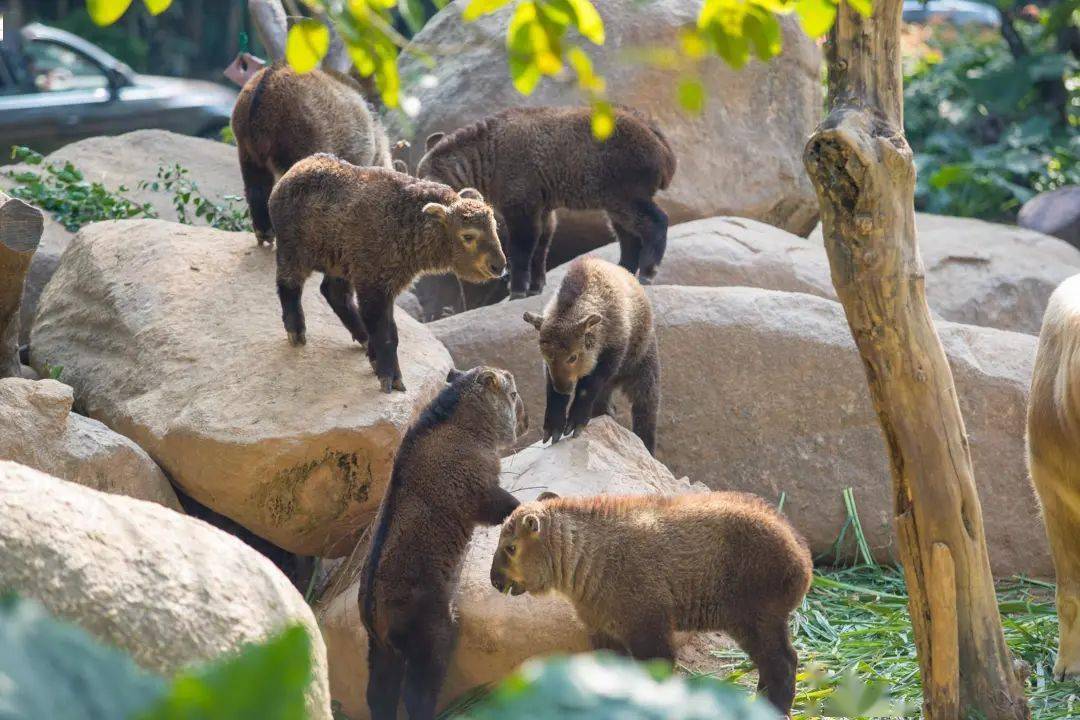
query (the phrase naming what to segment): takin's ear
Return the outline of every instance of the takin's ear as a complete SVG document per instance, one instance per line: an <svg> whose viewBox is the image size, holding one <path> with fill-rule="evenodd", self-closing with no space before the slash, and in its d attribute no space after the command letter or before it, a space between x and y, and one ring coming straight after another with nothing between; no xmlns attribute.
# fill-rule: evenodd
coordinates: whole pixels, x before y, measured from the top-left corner
<svg viewBox="0 0 1080 720"><path fill-rule="evenodd" d="M543 321L543 317L527 310L523 315L523 319L537 330L540 331Z"/></svg>
<svg viewBox="0 0 1080 720"><path fill-rule="evenodd" d="M522 527L532 534L538 534L540 531L540 520L538 515L529 513L522 518Z"/></svg>
<svg viewBox="0 0 1080 720"><path fill-rule="evenodd" d="M392 164L394 170L400 173L408 174L408 167L404 160L399 159L395 159Z"/></svg>
<svg viewBox="0 0 1080 720"><path fill-rule="evenodd" d="M451 383L455 381L467 373L460 371L455 368L451 368L446 377L446 382Z"/></svg>
<svg viewBox="0 0 1080 720"><path fill-rule="evenodd" d="M431 134L426 138L425 149L426 151L430 151L445 135L445 132L436 132Z"/></svg>
<svg viewBox="0 0 1080 720"><path fill-rule="evenodd" d="M423 213L429 215L438 219L445 224L448 218L448 208L441 204L432 202L426 204L423 208Z"/></svg>
<svg viewBox="0 0 1080 720"><path fill-rule="evenodd" d="M494 389L498 387L498 378L495 372L491 370L482 370L478 377L478 381L484 386L489 389Z"/></svg>
<svg viewBox="0 0 1080 720"><path fill-rule="evenodd" d="M580 322L578 326L579 332L585 332L589 330L602 322L602 316L597 313L591 313L582 320Z"/></svg>
<svg viewBox="0 0 1080 720"><path fill-rule="evenodd" d="M466 199L471 199L483 201L484 199L481 193L474 188L468 187L463 189L458 192L459 198Z"/></svg>
<svg viewBox="0 0 1080 720"><path fill-rule="evenodd" d="M550 491L544 491L537 497L537 501L543 501L551 499L556 499L560 497L557 493Z"/></svg>

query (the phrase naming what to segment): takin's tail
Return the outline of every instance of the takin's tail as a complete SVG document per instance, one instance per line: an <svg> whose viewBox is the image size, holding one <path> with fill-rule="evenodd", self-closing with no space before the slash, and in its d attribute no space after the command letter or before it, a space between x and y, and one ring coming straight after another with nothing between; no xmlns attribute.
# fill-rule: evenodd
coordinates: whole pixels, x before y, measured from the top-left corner
<svg viewBox="0 0 1080 720"><path fill-rule="evenodd" d="M1080 455L1080 275L1075 275L1062 283L1052 295L1048 303L1039 337L1039 346L1034 368L1029 406L1029 434L1037 441L1048 428L1036 428L1031 426L1049 421L1058 425L1058 432L1051 435L1078 439L1077 451Z"/></svg>
<svg viewBox="0 0 1080 720"><path fill-rule="evenodd" d="M653 121L649 120L647 124L649 128L658 139L663 149L662 163L663 161L660 189L663 190L668 188L674 176L677 166L677 159L674 151L666 136L658 126Z"/></svg>

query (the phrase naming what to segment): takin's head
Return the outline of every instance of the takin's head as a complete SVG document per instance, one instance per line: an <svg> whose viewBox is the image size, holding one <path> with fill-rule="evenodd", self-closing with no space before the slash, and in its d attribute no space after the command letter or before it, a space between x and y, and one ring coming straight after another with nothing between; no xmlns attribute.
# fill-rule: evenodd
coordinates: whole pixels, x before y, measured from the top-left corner
<svg viewBox="0 0 1080 720"><path fill-rule="evenodd" d="M455 152L444 147L437 153L432 151L445 136L444 132L437 132L429 135L426 140L424 154L418 162L416 176L422 179L440 183L455 187L474 184L469 178L469 170Z"/></svg>
<svg viewBox="0 0 1080 720"><path fill-rule="evenodd" d="M596 366L601 348L600 330L603 318L600 314L592 312L566 319L550 313L548 317L525 311L523 319L539 331L539 348L555 390L560 394L569 395L573 393L579 380L593 372Z"/></svg>
<svg viewBox="0 0 1080 720"><path fill-rule="evenodd" d="M489 428L494 434L499 447L511 447L528 428L528 416L517 390L513 375L509 371L487 366L480 366L464 372L452 368L446 379L458 394L458 407L465 410L464 421L478 427Z"/></svg>
<svg viewBox="0 0 1080 720"><path fill-rule="evenodd" d="M451 245L452 250L451 269L457 276L468 282L478 283L501 277L506 267L506 258L502 250L492 208L486 204L478 190L466 188L457 193L458 197L449 205L432 202L423 206L423 212L441 225Z"/></svg>
<svg viewBox="0 0 1080 720"><path fill-rule="evenodd" d="M553 562L550 539L544 536L550 529L550 516L545 508L544 501L559 497L553 492L544 492L533 502L520 505L504 522L492 564L490 576L492 585L500 592L518 595L528 592L537 594L551 590L553 582Z"/></svg>

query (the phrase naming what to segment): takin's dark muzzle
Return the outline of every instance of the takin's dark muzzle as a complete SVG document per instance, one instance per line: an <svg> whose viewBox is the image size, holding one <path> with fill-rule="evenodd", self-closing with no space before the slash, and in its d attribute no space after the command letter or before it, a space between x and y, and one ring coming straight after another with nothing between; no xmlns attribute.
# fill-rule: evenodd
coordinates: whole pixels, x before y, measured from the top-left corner
<svg viewBox="0 0 1080 720"><path fill-rule="evenodd" d="M509 586L510 595L517 596L522 594L526 591L524 587L507 579L502 571L493 564L491 572L491 582L494 588L505 595Z"/></svg>

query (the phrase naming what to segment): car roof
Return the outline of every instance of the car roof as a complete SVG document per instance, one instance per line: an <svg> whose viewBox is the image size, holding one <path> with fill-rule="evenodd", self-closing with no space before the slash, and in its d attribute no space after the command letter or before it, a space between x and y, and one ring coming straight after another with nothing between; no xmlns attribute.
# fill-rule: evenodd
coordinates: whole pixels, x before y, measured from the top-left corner
<svg viewBox="0 0 1080 720"><path fill-rule="evenodd" d="M67 45L74 49L88 56L93 60L106 68L116 70L128 76L134 75L131 68L97 46L70 32L37 23L30 23L22 28L21 34L25 41L32 41L37 40L52 41Z"/></svg>

